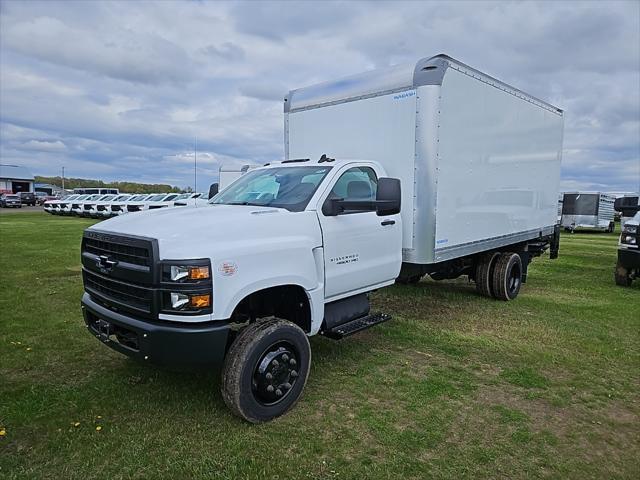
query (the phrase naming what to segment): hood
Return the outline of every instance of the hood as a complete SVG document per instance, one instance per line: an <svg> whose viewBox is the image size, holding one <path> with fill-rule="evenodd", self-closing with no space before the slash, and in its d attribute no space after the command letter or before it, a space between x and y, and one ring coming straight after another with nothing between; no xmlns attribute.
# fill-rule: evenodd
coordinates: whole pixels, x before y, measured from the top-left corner
<svg viewBox="0 0 640 480"><path fill-rule="evenodd" d="M319 223L315 212L290 212L284 209L280 209L250 206L210 205L200 208L166 208L133 213L106 220L88 229L158 239L160 259L207 258L213 254L222 255L244 248L260 248L266 250L277 248L285 248L292 243L305 242L311 249L322 244Z"/></svg>

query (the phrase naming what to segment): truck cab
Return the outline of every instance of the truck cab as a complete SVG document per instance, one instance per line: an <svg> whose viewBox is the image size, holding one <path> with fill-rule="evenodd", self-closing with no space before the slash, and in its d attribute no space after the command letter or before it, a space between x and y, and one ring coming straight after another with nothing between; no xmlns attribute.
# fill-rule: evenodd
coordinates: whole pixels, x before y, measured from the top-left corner
<svg viewBox="0 0 640 480"><path fill-rule="evenodd" d="M246 173L218 195L203 209L161 209L111 219L85 230L81 252L85 292L81 302L87 329L108 346L146 362L176 366L223 364L223 396L233 411L251 422L265 421L286 412L300 395L309 370L310 352L307 336L320 333L337 338L387 319L386 315L370 315L367 292L394 283L402 264L399 180L388 178L379 163L363 161L321 161L296 160L272 164Z"/></svg>
<svg viewBox="0 0 640 480"><path fill-rule="evenodd" d="M622 225L622 229L619 241L617 256L618 258L615 273L615 281L617 285L624 286L630 286L633 280L640 277L640 211L637 211L634 216Z"/></svg>

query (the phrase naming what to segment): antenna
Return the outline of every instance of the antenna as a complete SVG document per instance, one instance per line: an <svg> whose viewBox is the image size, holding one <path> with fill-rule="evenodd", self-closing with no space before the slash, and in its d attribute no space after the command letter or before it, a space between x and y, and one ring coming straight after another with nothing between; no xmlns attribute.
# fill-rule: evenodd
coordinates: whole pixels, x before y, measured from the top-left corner
<svg viewBox="0 0 640 480"><path fill-rule="evenodd" d="M64 192L65 188L65 168L63 165L62 170L62 189Z"/></svg>

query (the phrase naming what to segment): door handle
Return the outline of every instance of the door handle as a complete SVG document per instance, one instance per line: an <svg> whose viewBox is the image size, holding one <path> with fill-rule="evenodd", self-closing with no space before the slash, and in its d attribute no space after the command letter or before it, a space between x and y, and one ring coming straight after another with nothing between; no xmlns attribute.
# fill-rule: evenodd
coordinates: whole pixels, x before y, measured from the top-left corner
<svg viewBox="0 0 640 480"><path fill-rule="evenodd" d="M393 225L396 223L395 220L384 220L386 221L382 221L381 224L382 226Z"/></svg>

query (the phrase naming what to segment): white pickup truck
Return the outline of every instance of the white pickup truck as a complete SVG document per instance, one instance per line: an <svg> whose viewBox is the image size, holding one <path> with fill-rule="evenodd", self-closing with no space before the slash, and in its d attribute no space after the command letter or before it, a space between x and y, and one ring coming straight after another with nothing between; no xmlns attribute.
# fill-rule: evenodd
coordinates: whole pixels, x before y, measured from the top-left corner
<svg viewBox="0 0 640 480"><path fill-rule="evenodd" d="M371 312L368 293L398 281L415 282L427 274L437 280L466 276L475 281L479 293L501 300L514 300L526 279L529 262L550 248L552 258L558 255L559 227L556 222L563 116L559 109L442 55L405 67L371 72L342 81L290 92L285 101L285 149L288 159L248 171L211 199L207 207L194 209L164 209L111 219L85 230L81 250L84 286L82 306L86 326L101 342L120 352L145 362L171 366L222 365L222 397L233 412L251 422L267 421L285 413L299 400L309 373L311 355L308 337L317 334L339 339L390 319L388 314ZM322 144L334 159L317 153Z"/></svg>

